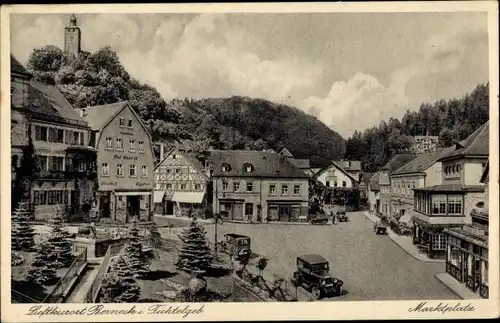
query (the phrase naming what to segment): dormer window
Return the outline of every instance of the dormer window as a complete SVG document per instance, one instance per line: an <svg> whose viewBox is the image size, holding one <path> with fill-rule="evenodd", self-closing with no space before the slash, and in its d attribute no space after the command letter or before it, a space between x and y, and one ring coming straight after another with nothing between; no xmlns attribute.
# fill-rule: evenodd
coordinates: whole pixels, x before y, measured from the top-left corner
<svg viewBox="0 0 500 323"><path fill-rule="evenodd" d="M254 169L252 165L250 164L245 164L244 167L244 171L247 173L249 173L253 171Z"/></svg>
<svg viewBox="0 0 500 323"><path fill-rule="evenodd" d="M223 164L222 167L222 172L229 172L231 168L230 165L226 164Z"/></svg>

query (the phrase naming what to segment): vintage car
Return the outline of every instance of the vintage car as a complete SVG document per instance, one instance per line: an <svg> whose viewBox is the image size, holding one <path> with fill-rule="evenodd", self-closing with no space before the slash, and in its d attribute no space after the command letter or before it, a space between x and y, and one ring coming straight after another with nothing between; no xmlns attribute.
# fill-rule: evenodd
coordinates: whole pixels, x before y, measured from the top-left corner
<svg viewBox="0 0 500 323"><path fill-rule="evenodd" d="M328 222L328 215L323 212L319 212L314 214L309 214L309 223L313 225L318 224L322 225L326 225Z"/></svg>
<svg viewBox="0 0 500 323"><path fill-rule="evenodd" d="M222 251L228 253L231 257L235 259L248 260L252 252L250 246L251 239L247 236L234 233L225 234L225 241L221 242Z"/></svg>
<svg viewBox="0 0 500 323"><path fill-rule="evenodd" d="M337 211L336 215L339 222L347 222L348 220L348 218L347 213L345 208L341 208Z"/></svg>
<svg viewBox="0 0 500 323"><path fill-rule="evenodd" d="M381 220L377 220L374 225L374 232L376 232L376 234L387 234L387 225L386 221Z"/></svg>
<svg viewBox="0 0 500 323"><path fill-rule="evenodd" d="M342 295L343 291L343 281L337 278L333 278L330 274L329 262L322 256L315 254L308 254L297 257L297 271L294 272L292 281L296 287L300 286L311 292L313 298L317 300L323 297L331 295Z"/></svg>

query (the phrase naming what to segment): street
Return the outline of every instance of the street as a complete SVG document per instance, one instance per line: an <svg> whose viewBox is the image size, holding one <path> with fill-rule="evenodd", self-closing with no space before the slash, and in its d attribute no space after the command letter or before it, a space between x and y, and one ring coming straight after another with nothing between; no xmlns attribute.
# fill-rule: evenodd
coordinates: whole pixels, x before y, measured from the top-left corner
<svg viewBox="0 0 500 323"><path fill-rule="evenodd" d="M435 274L445 271L444 264L421 262L410 256L387 236L377 235L373 232L373 224L360 212L349 213L349 222L323 226L266 224L245 224L225 223L218 226L218 240L223 239L225 233L237 233L251 236L251 248L253 252L268 258L269 262L266 270L287 278L291 277L296 267L296 257L302 254L317 253L329 260L332 276L343 280L347 294L340 297L334 297L325 300L375 300L460 299L436 278ZM205 225L210 242L214 240L214 224Z"/></svg>

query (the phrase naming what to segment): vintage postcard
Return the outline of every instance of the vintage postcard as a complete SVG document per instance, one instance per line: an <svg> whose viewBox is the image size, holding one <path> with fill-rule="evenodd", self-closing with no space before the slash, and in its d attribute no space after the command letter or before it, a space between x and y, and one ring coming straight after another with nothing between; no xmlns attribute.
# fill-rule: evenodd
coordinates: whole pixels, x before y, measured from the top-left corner
<svg viewBox="0 0 500 323"><path fill-rule="evenodd" d="M305 320L493 318L499 315L498 5L496 1L429 2L112 5L16 5L1 7L1 213L1 268L2 322L208 321L219 320Z"/></svg>

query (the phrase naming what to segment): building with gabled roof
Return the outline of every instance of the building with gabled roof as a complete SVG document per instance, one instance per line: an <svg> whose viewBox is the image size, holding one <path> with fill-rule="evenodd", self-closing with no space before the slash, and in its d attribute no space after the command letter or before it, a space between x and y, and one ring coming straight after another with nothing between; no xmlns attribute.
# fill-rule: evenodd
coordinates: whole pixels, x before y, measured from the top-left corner
<svg viewBox="0 0 500 323"><path fill-rule="evenodd" d="M442 230L472 224L471 213L475 205L485 201L485 184L480 181L488 163L489 147L489 130L488 122L480 127L469 136L452 147L438 159L442 166L440 183L415 189L414 221L414 241L427 250L430 256L439 257L444 257L446 248L446 235Z"/></svg>
<svg viewBox="0 0 500 323"><path fill-rule="evenodd" d="M391 207L391 174L404 165L414 159L416 155L409 153L402 153L394 156L381 168L379 176L380 196L381 213L387 217L391 216L392 212Z"/></svg>
<svg viewBox="0 0 500 323"><path fill-rule="evenodd" d="M91 145L97 149L98 153L97 163L98 177L98 205L100 218L109 221L125 223L135 219L142 221L149 221L153 205L153 173L155 159L151 135L132 106L126 101L116 103L76 109L92 128Z"/></svg>
<svg viewBox="0 0 500 323"><path fill-rule="evenodd" d="M211 190L210 179L201 162L193 156L177 148L171 148L165 155L155 168L154 173L154 193L155 213L159 214L168 215L189 216L196 213L205 212L209 201L211 206Z"/></svg>
<svg viewBox="0 0 500 323"><path fill-rule="evenodd" d="M340 165L336 161L332 161L326 165L314 174L313 178L319 181L327 187L343 187L350 188L358 186L358 180L354 176L349 173Z"/></svg>
<svg viewBox="0 0 500 323"><path fill-rule="evenodd" d="M380 186L379 182L380 176L380 171L378 171L373 174L369 179L368 204L369 202L369 211L374 213L379 214L381 213L380 206Z"/></svg>
<svg viewBox="0 0 500 323"><path fill-rule="evenodd" d="M362 170L361 163L361 161L349 160L338 160L340 161L336 161L336 164L340 166L348 173L353 176L353 177L359 181Z"/></svg>
<svg viewBox="0 0 500 323"><path fill-rule="evenodd" d="M13 192L29 202L29 208L34 214L35 219L44 221L55 212L54 207L58 207L65 216L84 216L82 205L89 204L94 195L94 182L95 176L96 150L89 145L91 130L87 123L76 113L72 106L56 87L33 81L30 73L11 55L11 121L12 177L14 181L24 174L17 174L21 159L30 142L32 143L40 169L35 178L29 178L29 190L24 192Z"/></svg>
<svg viewBox="0 0 500 323"><path fill-rule="evenodd" d="M293 222L306 221L308 213L308 183L309 177L286 158L280 154L257 151L231 151L211 150L207 163L207 169L213 181L213 213L220 213L225 219L250 222Z"/></svg>

